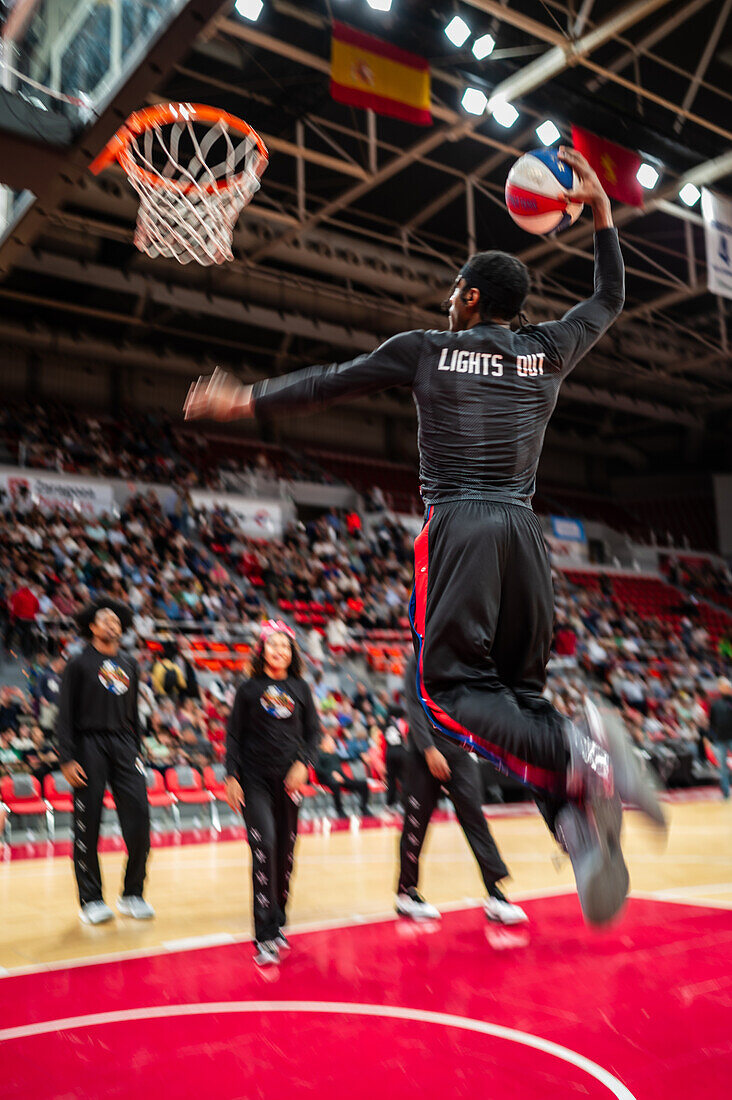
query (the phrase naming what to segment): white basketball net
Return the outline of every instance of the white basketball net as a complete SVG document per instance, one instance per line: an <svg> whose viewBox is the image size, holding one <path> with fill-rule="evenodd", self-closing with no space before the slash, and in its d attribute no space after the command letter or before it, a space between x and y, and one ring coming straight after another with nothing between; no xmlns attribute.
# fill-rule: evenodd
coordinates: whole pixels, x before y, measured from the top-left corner
<svg viewBox="0 0 732 1100"><path fill-rule="evenodd" d="M206 266L232 260L233 229L241 211L260 187L260 176L267 164L253 137L231 131L223 119L213 124L192 118L156 125L131 139L118 158L140 200L134 244L152 258L172 258L184 264L194 261Z"/></svg>

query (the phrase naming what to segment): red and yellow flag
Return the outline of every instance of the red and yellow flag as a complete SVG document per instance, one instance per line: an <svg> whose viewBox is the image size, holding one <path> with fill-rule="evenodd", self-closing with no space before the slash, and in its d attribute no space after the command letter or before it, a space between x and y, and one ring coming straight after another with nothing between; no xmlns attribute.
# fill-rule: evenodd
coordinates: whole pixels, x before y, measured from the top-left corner
<svg viewBox="0 0 732 1100"><path fill-rule="evenodd" d="M430 125L432 121L430 109L430 69L426 60L378 38L334 20L331 55L331 95L335 100L349 105L372 109L378 113L422 125Z"/></svg>
<svg viewBox="0 0 732 1100"><path fill-rule="evenodd" d="M636 153L578 127L572 126L572 139L574 147L583 154L598 176L608 196L624 203L634 206L642 206L644 201L642 187L635 176L643 159Z"/></svg>

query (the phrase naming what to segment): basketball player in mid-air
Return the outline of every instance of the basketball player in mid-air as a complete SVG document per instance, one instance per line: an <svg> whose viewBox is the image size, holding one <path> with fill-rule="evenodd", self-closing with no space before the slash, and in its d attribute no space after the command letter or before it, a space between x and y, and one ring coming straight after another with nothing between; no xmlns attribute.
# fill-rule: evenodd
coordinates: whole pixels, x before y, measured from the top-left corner
<svg viewBox="0 0 732 1100"><path fill-rule="evenodd" d="M557 321L511 329L529 292L529 272L521 261L498 250L474 254L458 273L449 300L449 331L410 331L392 337L374 351L342 364L312 367L246 387L220 370L193 383L186 401L185 416L224 419L282 412L304 412L338 400L401 385L411 386L418 412L421 489L426 508L425 524L415 543L415 584L410 606L417 661L416 685L419 701L436 732L482 755L532 789L550 829L571 858L584 917L595 925L607 922L621 909L630 882L620 846L621 798L635 802L662 825L663 817L655 795L635 765L623 733L604 719L589 698L579 721L567 722L543 697L552 631L553 597L550 568L540 525L530 506L544 435L563 380L617 318L624 304L624 268L609 201L594 171L577 151L563 147L558 155L574 170L576 183L567 200L591 206L595 231L594 293Z"/></svg>

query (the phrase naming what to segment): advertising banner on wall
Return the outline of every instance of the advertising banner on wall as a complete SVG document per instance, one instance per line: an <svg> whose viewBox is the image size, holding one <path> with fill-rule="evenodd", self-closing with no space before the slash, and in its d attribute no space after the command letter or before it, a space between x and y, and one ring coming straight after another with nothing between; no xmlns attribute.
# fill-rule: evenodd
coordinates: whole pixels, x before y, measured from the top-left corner
<svg viewBox="0 0 732 1100"><path fill-rule="evenodd" d="M86 515L95 515L113 511L114 504L112 486L102 480L82 479L19 468L12 471L0 471L0 487L13 502L28 496L33 504L48 512L58 509L75 512Z"/></svg>
<svg viewBox="0 0 732 1100"><path fill-rule="evenodd" d="M703 188L702 193L702 211L704 223L707 262L708 284L708 291L732 299L732 201Z"/></svg>
<svg viewBox="0 0 732 1100"><path fill-rule="evenodd" d="M217 508L223 508L235 515L244 534L251 538L270 539L281 538L284 524L283 508L281 502L276 500L247 498L238 495L213 491L192 490L191 497L195 508L211 511Z"/></svg>
<svg viewBox="0 0 732 1100"><path fill-rule="evenodd" d="M546 534L545 538L550 550L553 562L558 565L567 564L585 564L589 561L588 545L583 524L581 520L566 517L550 516L551 534Z"/></svg>

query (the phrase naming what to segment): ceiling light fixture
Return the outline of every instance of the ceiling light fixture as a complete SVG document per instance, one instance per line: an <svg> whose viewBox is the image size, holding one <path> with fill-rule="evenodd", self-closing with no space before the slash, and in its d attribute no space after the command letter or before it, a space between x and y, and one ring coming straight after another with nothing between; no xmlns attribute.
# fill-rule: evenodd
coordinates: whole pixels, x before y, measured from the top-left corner
<svg viewBox="0 0 732 1100"><path fill-rule="evenodd" d="M659 173L655 167L647 162L643 162L640 166L636 174L636 178L643 188L648 190L652 190L658 181L659 177Z"/></svg>
<svg viewBox="0 0 732 1100"><path fill-rule="evenodd" d="M479 115L483 114L486 108L488 101L487 97L482 90L472 87L468 87L465 92L462 98L462 107L468 112L475 115Z"/></svg>
<svg viewBox="0 0 732 1100"><path fill-rule="evenodd" d="M445 28L445 34L452 43L457 47L462 47L469 37L471 33L469 25L459 15L455 15Z"/></svg>
<svg viewBox="0 0 732 1100"><path fill-rule="evenodd" d="M552 120L546 120L536 128L535 132L539 138L543 146L548 147L554 144L561 136L560 131Z"/></svg>
<svg viewBox="0 0 732 1100"><path fill-rule="evenodd" d="M481 60L489 56L493 51L495 47L495 40L491 34L486 34L476 39L473 45L472 51L477 60Z"/></svg>

